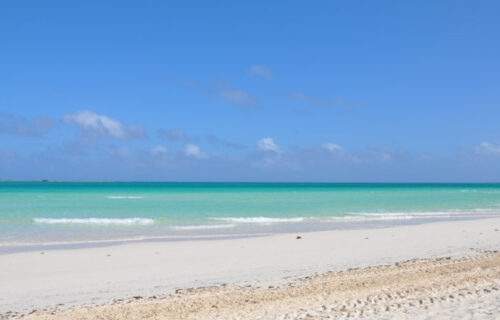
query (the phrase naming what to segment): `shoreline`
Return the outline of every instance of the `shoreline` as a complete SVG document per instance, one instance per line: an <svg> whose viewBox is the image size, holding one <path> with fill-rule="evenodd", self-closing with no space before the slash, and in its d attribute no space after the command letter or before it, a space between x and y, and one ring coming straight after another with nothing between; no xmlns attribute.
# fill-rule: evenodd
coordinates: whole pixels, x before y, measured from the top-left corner
<svg viewBox="0 0 500 320"><path fill-rule="evenodd" d="M68 250L75 250L97 248L103 248L117 246L125 246L130 244L147 243L177 242L194 241L210 241L238 239L257 237L269 236L272 234L245 234L241 235L205 235L185 237L178 236L166 237L156 237L133 239L101 240L76 242L36 244L20 245L0 245L0 256L18 253L29 252Z"/></svg>
<svg viewBox="0 0 500 320"><path fill-rule="evenodd" d="M497 218L500 218L500 212L483 213L471 212L445 216L426 216L422 217L417 215L407 219L376 219L356 220L348 219L344 221L337 221L329 224L324 221L320 223L311 225L301 222L294 225L288 225L284 229L268 230L267 232L257 233L196 234L190 235L174 234L165 236L147 235L132 238L102 239L92 240L52 242L44 243L28 243L0 244L0 255L34 251L73 250L92 248L107 247L139 243L170 242L197 241L211 241L270 236L284 234L335 231L391 228L405 226L430 224L434 223L458 221L466 221ZM258 226L257 222L253 227Z"/></svg>
<svg viewBox="0 0 500 320"><path fill-rule="evenodd" d="M2 269L0 276L0 315L6 316L7 311L24 313L48 308L58 313L73 308L90 307L136 296L168 295L179 289L226 285L237 286L276 286L286 284L291 279L350 269L392 264L414 259L432 259L442 257L461 258L475 256L479 252L500 250L500 217L462 221L451 221L389 227L385 228L320 231L301 233L301 239L296 239L297 234L275 234L270 236L234 239L151 242L129 243L108 247L86 248L75 250L64 249L48 251L43 253L31 251L0 255L0 265Z"/></svg>

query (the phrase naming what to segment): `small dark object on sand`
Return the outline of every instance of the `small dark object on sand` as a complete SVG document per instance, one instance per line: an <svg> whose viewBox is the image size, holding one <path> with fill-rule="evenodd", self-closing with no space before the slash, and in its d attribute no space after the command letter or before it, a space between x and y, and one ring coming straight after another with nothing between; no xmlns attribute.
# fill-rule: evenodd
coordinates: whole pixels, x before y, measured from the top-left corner
<svg viewBox="0 0 500 320"><path fill-rule="evenodd" d="M303 238L301 236L297 236L296 239L299 240Z"/></svg>

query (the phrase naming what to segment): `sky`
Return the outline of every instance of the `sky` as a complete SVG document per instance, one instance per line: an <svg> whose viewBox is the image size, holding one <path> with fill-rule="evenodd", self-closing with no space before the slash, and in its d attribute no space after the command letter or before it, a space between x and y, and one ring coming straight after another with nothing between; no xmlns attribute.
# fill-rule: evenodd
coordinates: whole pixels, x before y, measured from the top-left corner
<svg viewBox="0 0 500 320"><path fill-rule="evenodd" d="M7 1L0 2L0 179L205 181L418 182L493 182L500 178L500 1L215 1Z"/></svg>

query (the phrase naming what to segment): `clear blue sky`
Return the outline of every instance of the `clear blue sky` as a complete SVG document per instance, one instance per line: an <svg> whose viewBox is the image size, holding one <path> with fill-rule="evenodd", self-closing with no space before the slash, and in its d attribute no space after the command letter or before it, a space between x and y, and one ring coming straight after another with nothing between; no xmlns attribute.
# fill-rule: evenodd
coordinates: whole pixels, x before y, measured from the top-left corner
<svg viewBox="0 0 500 320"><path fill-rule="evenodd" d="M0 179L48 179L266 181L500 181L500 1L289 1L26 1L0 2Z"/></svg>

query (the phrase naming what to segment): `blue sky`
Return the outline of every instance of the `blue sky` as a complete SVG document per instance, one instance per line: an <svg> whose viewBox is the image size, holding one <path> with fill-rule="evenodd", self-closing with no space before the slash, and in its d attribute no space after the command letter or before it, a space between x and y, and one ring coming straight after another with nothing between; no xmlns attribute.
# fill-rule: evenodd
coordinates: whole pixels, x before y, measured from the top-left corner
<svg viewBox="0 0 500 320"><path fill-rule="evenodd" d="M496 1L274 1L70 1L3 1L0 5L0 179L170 180L237 181L500 181L500 18L500 4Z"/></svg>

